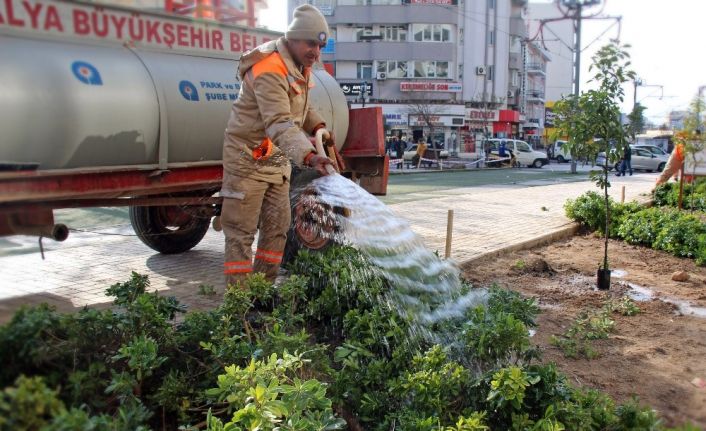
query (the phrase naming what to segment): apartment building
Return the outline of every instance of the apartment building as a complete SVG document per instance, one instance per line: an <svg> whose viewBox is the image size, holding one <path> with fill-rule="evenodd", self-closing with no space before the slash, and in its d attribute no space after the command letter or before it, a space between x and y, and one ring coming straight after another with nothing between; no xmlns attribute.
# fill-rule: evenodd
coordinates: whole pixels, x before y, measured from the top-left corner
<svg viewBox="0 0 706 431"><path fill-rule="evenodd" d="M524 136L526 130L522 125L526 103L525 89L527 56L525 44L527 31L523 16L526 0L289 0L289 15L300 4L309 3L318 7L326 17L333 35L322 53L323 65L338 81L352 106L381 106L386 120L386 133L404 136L408 141L431 138L453 152L474 152L478 150L476 143L482 136ZM430 118L434 125L431 131L428 126Z"/></svg>

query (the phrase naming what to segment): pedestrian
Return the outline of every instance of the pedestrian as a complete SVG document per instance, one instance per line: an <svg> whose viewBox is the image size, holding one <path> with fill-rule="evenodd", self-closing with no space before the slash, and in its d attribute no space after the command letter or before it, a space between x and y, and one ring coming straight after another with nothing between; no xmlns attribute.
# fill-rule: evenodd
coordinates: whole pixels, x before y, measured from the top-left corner
<svg viewBox="0 0 706 431"><path fill-rule="evenodd" d="M406 142L401 139L397 141L397 142L395 150L396 152L396 157L399 161L397 165L398 170L403 168L404 158L404 152L406 148Z"/></svg>
<svg viewBox="0 0 706 431"><path fill-rule="evenodd" d="M425 143L424 138L420 139L417 146L416 153L412 159L412 162L413 166L418 167L421 165L421 160L424 156L426 152L427 148L427 144Z"/></svg>
<svg viewBox="0 0 706 431"><path fill-rule="evenodd" d="M627 145L624 150L622 161L620 165L620 173L616 176L625 176L626 170L628 170L631 177L633 174L633 170L631 164L631 149L629 145Z"/></svg>
<svg viewBox="0 0 706 431"><path fill-rule="evenodd" d="M485 156L485 166L487 167L491 156L492 146L490 141L486 139L483 143L483 145Z"/></svg>
<svg viewBox="0 0 706 431"><path fill-rule="evenodd" d="M229 286L236 285L254 271L263 274L272 282L278 274L291 218L289 195L291 169L290 158L296 165L313 168L321 175L327 175L327 166L332 164L328 158L317 154L308 136L323 128L323 137L328 145L333 144L333 135L326 130L325 120L310 106L309 90L313 85L310 68L319 60L321 49L328 41L329 31L325 18L319 10L310 5L301 5L294 10L292 21L283 37L263 44L241 56L237 75L242 83L238 99L234 102L225 131L223 153L223 182L220 194L224 197L221 216L225 237L225 252L224 273ZM253 266L252 244L259 226L259 238Z"/></svg>

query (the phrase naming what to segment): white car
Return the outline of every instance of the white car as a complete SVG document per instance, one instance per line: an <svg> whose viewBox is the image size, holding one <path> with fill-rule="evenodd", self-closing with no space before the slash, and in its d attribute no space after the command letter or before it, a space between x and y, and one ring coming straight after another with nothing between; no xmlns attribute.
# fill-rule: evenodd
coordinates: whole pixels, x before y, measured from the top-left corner
<svg viewBox="0 0 706 431"><path fill-rule="evenodd" d="M501 144L504 143L506 151L512 151L518 165L531 167L540 168L549 163L548 157L546 153L540 152L533 149L529 144L524 141L509 139L490 139L487 141L491 143L491 153L499 156L499 149Z"/></svg>
<svg viewBox="0 0 706 431"><path fill-rule="evenodd" d="M666 165L669 155L656 155L647 148L640 146L631 146L631 165L633 170L643 170L649 172L657 171L661 172ZM605 165L605 152L600 152L596 160L596 165L601 166ZM619 172L621 161L617 161L611 168Z"/></svg>

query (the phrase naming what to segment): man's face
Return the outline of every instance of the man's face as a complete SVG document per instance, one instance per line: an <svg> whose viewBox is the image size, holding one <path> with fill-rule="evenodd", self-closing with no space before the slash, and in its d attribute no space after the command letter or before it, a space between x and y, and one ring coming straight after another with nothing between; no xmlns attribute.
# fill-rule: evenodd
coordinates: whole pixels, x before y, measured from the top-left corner
<svg viewBox="0 0 706 431"><path fill-rule="evenodd" d="M309 40L288 40L288 46L294 60L299 64L305 67L310 67L320 59L321 48L325 46L325 43Z"/></svg>

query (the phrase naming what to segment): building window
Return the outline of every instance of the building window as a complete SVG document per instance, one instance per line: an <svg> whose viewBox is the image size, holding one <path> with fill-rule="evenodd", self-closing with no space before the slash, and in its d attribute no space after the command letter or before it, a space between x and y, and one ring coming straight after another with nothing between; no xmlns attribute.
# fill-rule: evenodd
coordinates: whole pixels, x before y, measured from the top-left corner
<svg viewBox="0 0 706 431"><path fill-rule="evenodd" d="M494 30L490 30L489 33L489 45L495 45L495 32Z"/></svg>
<svg viewBox="0 0 706 431"><path fill-rule="evenodd" d="M494 78L494 66L490 65L492 66L488 66L487 71L487 80L488 80L492 81Z"/></svg>
<svg viewBox="0 0 706 431"><path fill-rule="evenodd" d="M357 62L357 79L372 79L373 62Z"/></svg>
<svg viewBox="0 0 706 431"><path fill-rule="evenodd" d="M406 61L377 61L377 73L386 73L387 78L406 78L407 74L408 66Z"/></svg>
<svg viewBox="0 0 706 431"><path fill-rule="evenodd" d="M380 34L383 40L388 41L407 41L407 26L380 26Z"/></svg>
<svg viewBox="0 0 706 431"><path fill-rule="evenodd" d="M445 61L414 61L414 78L449 78L449 62Z"/></svg>
<svg viewBox="0 0 706 431"><path fill-rule="evenodd" d="M451 35L453 30L452 25L444 24L413 24L413 37L415 41L434 42L448 42L452 41Z"/></svg>
<svg viewBox="0 0 706 431"><path fill-rule="evenodd" d="M369 36L373 35L373 27L371 26L366 26L362 27L362 26L356 28L356 40L358 41L362 41L361 37L364 36Z"/></svg>
<svg viewBox="0 0 706 431"><path fill-rule="evenodd" d="M513 71L511 77L511 86L514 87L518 87L519 85L519 72L517 71Z"/></svg>
<svg viewBox="0 0 706 431"><path fill-rule="evenodd" d="M492 9L496 8L495 7L496 0L488 0L488 8Z"/></svg>

